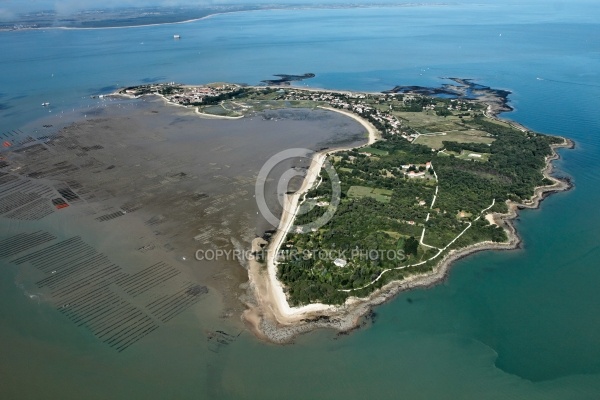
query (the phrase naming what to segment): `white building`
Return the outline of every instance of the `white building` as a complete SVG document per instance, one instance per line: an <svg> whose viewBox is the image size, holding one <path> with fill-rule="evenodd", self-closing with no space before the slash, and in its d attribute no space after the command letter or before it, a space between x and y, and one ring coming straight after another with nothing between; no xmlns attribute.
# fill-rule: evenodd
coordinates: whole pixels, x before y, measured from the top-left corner
<svg viewBox="0 0 600 400"><path fill-rule="evenodd" d="M334 265L341 268L345 267L347 265L347 261L344 259L338 258L334 260Z"/></svg>

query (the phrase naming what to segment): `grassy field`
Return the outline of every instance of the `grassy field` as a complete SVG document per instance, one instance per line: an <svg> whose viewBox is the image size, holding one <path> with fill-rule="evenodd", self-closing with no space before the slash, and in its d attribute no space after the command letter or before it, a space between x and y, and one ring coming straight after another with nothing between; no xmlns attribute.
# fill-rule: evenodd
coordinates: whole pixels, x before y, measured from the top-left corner
<svg viewBox="0 0 600 400"><path fill-rule="evenodd" d="M466 160L472 160L481 162L485 162L489 160L490 153L480 153L469 151L463 150L459 156L458 157L458 158Z"/></svg>
<svg viewBox="0 0 600 400"><path fill-rule="evenodd" d="M434 111L428 111L426 112L393 112L394 115L408 122L409 125L420 133L429 133L465 130L466 128L459 117L455 116L439 117L441 116L436 115Z"/></svg>
<svg viewBox="0 0 600 400"><path fill-rule="evenodd" d="M311 109L323 104L318 102L301 100L297 101L267 100L227 100L218 105L213 105L200 107L200 112L220 116L236 116L245 115L256 112L261 112L266 110L270 110L288 108L309 108Z"/></svg>
<svg viewBox="0 0 600 400"><path fill-rule="evenodd" d="M361 152L367 152L375 155L384 156L389 154L389 152L385 150L378 149L367 146L360 149Z"/></svg>
<svg viewBox="0 0 600 400"><path fill-rule="evenodd" d="M445 134L431 135L421 135L413 142L417 144L422 144L435 149L439 149L443 148L443 141L449 141L463 143L482 143L491 144L495 139L488 136L486 132L474 130L465 130L461 131L452 131Z"/></svg>
<svg viewBox="0 0 600 400"><path fill-rule="evenodd" d="M391 199L392 191L390 190L374 188L362 186L351 186L348 191L348 197L354 198L369 197L373 198L378 201L385 203L389 203L390 199Z"/></svg>
<svg viewBox="0 0 600 400"><path fill-rule="evenodd" d="M235 105L239 108L241 107L245 113L254 112L258 112L272 109L293 108L315 108L318 106L323 104L318 102L306 100L291 101L275 100L241 100L239 101L235 101ZM229 101L226 108L230 108Z"/></svg>
<svg viewBox="0 0 600 400"><path fill-rule="evenodd" d="M230 110L224 108L220 105L209 105L211 106L207 106L201 107L200 106L199 111L203 113L208 114L220 116L236 116L240 115Z"/></svg>

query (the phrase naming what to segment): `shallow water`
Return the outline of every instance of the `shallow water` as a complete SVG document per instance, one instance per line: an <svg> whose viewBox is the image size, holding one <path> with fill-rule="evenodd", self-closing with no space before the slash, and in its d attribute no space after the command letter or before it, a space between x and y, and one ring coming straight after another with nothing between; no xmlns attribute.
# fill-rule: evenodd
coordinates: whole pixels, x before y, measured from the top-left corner
<svg viewBox="0 0 600 400"><path fill-rule="evenodd" d="M2 391L10 397L74 397L221 398L376 398L595 399L600 393L600 355L598 305L600 213L595 210L600 197L598 100L600 93L599 23L596 3L576 2L566 6L534 2L509 7L470 5L392 9L267 11L221 16L190 24L118 30L2 32L0 70L11 76L2 86L0 117L6 130L23 128L27 122L48 114L63 115L82 105L91 109L102 103L87 96L111 91L114 86L157 80L196 83L219 81L257 83L275 73L316 73L316 78L301 83L311 86L376 91L402 84L433 85L446 76L475 78L482 84L513 91L510 100L516 111L506 116L535 130L574 138L577 149L560 151L563 158L555 163L557 174L572 177L576 189L547 198L539 211L523 211L517 224L524 248L513 252L483 252L456 263L446 283L434 288L406 293L378 308L375 323L335 341L333 332L321 331L300 337L294 346L274 346L261 343L245 332L234 342L212 353L203 329L215 329L206 323L211 307L174 320L173 324L119 355L107 350L50 308L29 299L18 286L17 271L5 265L0 268L2 349ZM182 34L182 40L173 42L172 34ZM57 229L68 230L60 220L56 222ZM50 100L50 110L38 105ZM4 233L13 228L3 223Z"/></svg>

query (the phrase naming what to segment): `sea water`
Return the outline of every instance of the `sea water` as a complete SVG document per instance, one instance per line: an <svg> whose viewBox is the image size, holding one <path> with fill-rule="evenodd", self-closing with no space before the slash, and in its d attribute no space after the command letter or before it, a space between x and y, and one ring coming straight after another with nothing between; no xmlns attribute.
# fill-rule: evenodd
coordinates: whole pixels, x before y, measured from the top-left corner
<svg viewBox="0 0 600 400"><path fill-rule="evenodd" d="M374 323L339 339L330 331L317 331L299 338L293 346L275 346L260 342L247 332L217 354L210 351L194 315L178 318L172 327L118 355L87 339L53 309L28 297L15 283L16 271L0 266L0 392L11 398L249 398L305 398L592 399L600 397L600 290L600 213L596 210L600 195L600 117L597 111L600 97L600 12L592 1L560 6L533 1L524 5L461 5L335 10L262 11L222 15L191 23L121 29L0 32L1 108L2 132L21 128L50 113L67 120L86 116L86 110L101 106L103 101L89 96L109 93L117 87L157 81L174 81L193 84L220 81L256 84L276 73L316 73L316 78L298 84L335 89L379 91L398 85L439 85L445 77L475 78L478 83L513 91L510 99L515 111L504 115L538 131L570 137L578 144L575 150L560 150L562 159L555 162L556 174L573 179L575 189L546 198L539 210L522 211L516 226L524 242L521 249L508 252L482 252L455 263L447 281L431 289L408 292L377 308Z"/></svg>

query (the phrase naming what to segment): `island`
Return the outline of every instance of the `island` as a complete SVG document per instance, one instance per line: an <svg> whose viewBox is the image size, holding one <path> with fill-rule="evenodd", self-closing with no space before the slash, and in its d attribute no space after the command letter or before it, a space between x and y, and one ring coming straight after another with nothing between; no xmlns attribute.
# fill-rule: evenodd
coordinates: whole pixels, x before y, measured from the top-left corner
<svg viewBox="0 0 600 400"><path fill-rule="evenodd" d="M570 182L552 176L552 161L558 157L557 148L574 146L569 139L534 132L514 122L497 118L498 113L511 110L507 103L510 92L478 85L467 79L451 78L456 84L435 88L399 86L380 94L290 87L288 81L276 86L249 86L221 83L202 86L188 86L174 83L142 85L123 89L116 94L137 97L150 94L162 96L168 103L193 108L204 118L240 118L270 109L293 108L322 108L342 113L359 121L369 133L368 144L357 148L324 149L315 153L300 190L286 193L283 213L276 230L256 239L252 247L254 258L249 265L249 280L244 319L257 335L273 342L284 343L301 333L326 326L345 333L357 327L374 306L389 299L402 290L433 285L444 279L452 262L474 252L490 249L514 249L521 243L512 222L520 208L536 208L548 193L569 189ZM324 224L311 224L324 218Z"/></svg>

